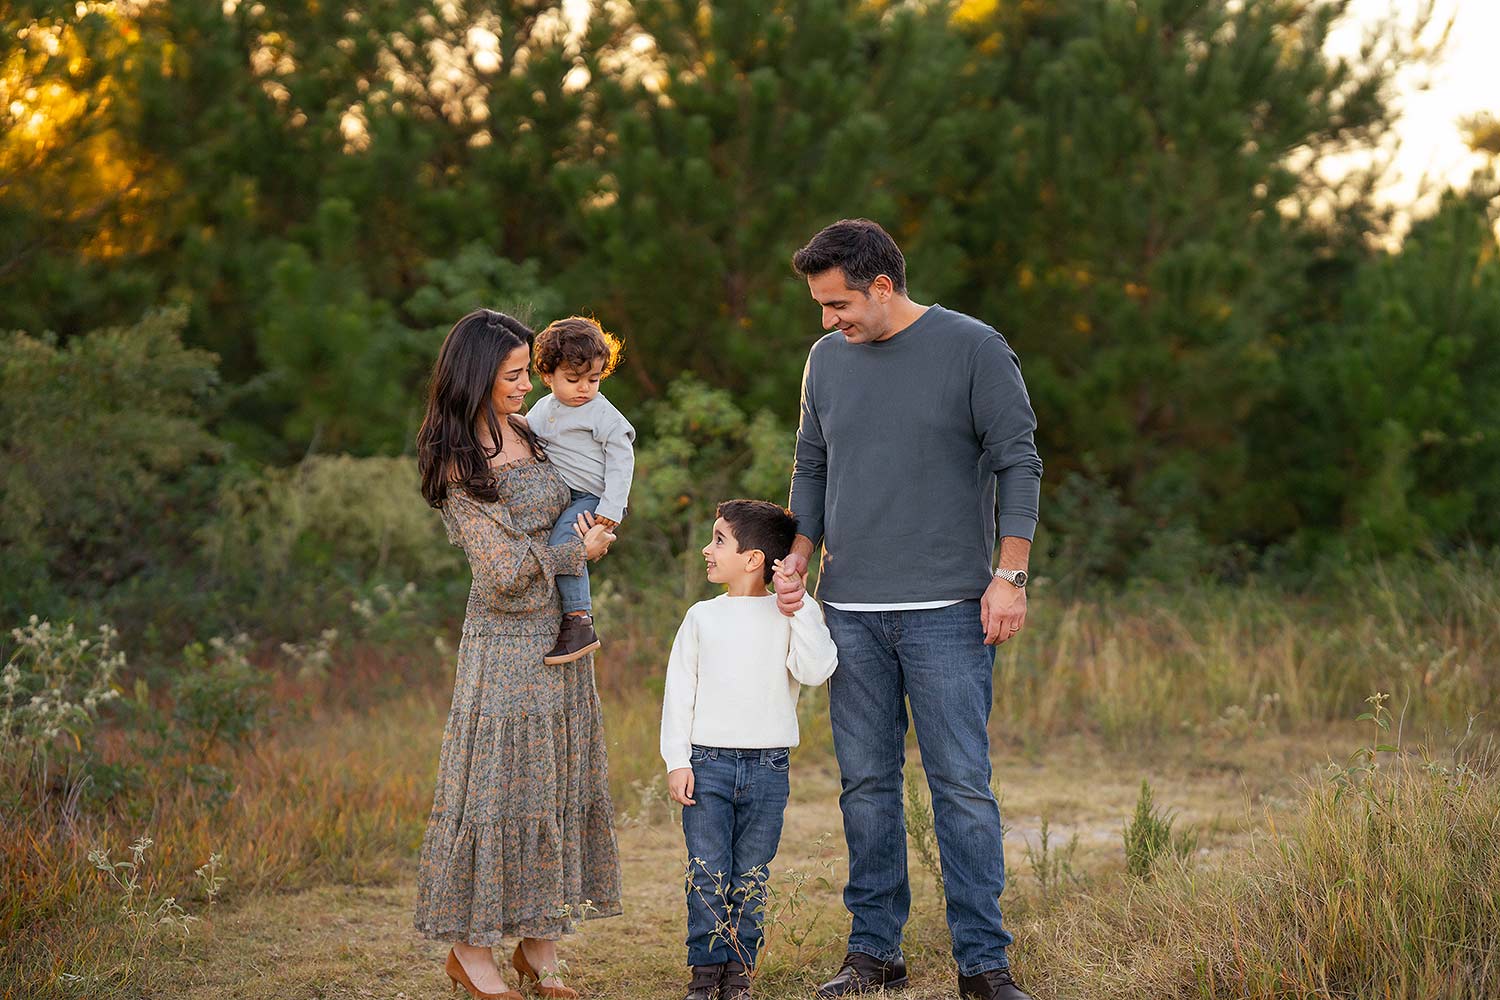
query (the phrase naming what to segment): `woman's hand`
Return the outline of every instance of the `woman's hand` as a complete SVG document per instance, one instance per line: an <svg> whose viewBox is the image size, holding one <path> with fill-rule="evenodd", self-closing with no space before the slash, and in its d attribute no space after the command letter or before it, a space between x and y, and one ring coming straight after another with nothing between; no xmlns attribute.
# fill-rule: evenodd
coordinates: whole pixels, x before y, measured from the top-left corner
<svg viewBox="0 0 1500 1000"><path fill-rule="evenodd" d="M616 540L616 536L602 519L597 519L591 512L585 511L579 514L575 529L583 541L587 558L591 561L596 561L608 552L610 545Z"/></svg>

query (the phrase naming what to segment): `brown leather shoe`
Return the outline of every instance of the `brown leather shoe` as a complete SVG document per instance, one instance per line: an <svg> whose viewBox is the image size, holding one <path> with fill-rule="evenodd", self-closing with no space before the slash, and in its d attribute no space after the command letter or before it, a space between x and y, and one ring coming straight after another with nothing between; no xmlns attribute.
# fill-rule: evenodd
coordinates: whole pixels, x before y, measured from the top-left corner
<svg viewBox="0 0 1500 1000"><path fill-rule="evenodd" d="M455 993L461 984L474 1000L524 1000L521 994L513 990L507 990L500 992L488 992L480 990L473 983L454 950L450 949L445 965L445 971L452 982Z"/></svg>
<svg viewBox="0 0 1500 1000"><path fill-rule="evenodd" d="M557 641L552 650L544 656L544 663L550 665L566 664L598 650L602 645L593 627L593 619L591 615L574 615L570 614L563 617Z"/></svg>
<svg viewBox="0 0 1500 1000"><path fill-rule="evenodd" d="M541 979L545 977L556 976L556 972L540 974L531 966L524 954L522 946L518 943L510 962L520 978L523 987L530 983L538 995L553 1000L578 1000L580 994L573 989L563 986L549 986L541 985Z"/></svg>

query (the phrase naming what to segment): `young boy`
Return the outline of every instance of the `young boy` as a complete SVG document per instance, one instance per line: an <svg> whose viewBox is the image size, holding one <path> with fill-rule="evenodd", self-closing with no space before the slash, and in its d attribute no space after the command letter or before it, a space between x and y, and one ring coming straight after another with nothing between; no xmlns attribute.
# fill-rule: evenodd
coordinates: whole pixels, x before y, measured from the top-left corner
<svg viewBox="0 0 1500 1000"><path fill-rule="evenodd" d="M761 922L769 864L777 851L788 794L789 748L799 743L796 705L801 684L820 685L834 672L838 655L817 603L809 600L790 619L782 614L767 587L792 545L798 523L788 510L762 500L732 500L719 504L711 541L703 549L709 581L725 587L725 594L690 607L675 639L667 666L660 749L667 768L669 795L684 807L682 823L687 849L688 962L693 971L686 1000L749 1000L750 976L762 937Z"/></svg>
<svg viewBox="0 0 1500 1000"><path fill-rule="evenodd" d="M526 413L529 426L545 445L548 458L572 491L572 501L556 521L549 543L557 545L575 536L577 517L586 510L614 532L625 515L634 467L634 427L600 392L600 383L616 368L622 344L619 339L603 330L592 318L572 317L551 323L534 338L534 366L550 391ZM567 664L600 648L601 643L594 629L588 574L560 575L555 578L562 598L562 621L556 645L544 658L545 664Z"/></svg>

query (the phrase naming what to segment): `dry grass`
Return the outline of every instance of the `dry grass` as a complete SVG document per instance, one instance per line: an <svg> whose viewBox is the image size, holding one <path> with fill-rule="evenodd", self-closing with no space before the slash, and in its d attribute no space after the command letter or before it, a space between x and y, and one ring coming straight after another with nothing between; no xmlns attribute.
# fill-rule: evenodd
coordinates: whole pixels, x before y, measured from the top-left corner
<svg viewBox="0 0 1500 1000"><path fill-rule="evenodd" d="M1423 586L1376 582L1323 604L1258 591L1206 592L1170 598L1147 592L1054 608L1039 596L1024 642L1006 647L1000 657L993 731L1013 886L1005 894L1017 958L1043 996L1133 995L1146 982L1169 996L1459 996L1447 991L1472 947L1496 947L1483 897L1425 874L1408 895L1389 879L1401 856L1376 866L1362 852L1372 833L1296 784L1330 755L1341 757L1358 737L1347 722L1371 690L1396 691L1409 735L1449 745L1470 714L1493 709L1500 695L1500 578L1481 567L1442 567ZM0 799L0 997L178 995L196 982L202 996L393 996L443 986L430 963L432 948L409 939L410 871L429 805L448 692L431 655L345 647L331 678L299 685L282 673L274 697L282 715L247 750L220 750L210 762L233 777L233 793L219 801L176 769L146 767L147 785L113 805L63 825L55 802L39 809L8 789ZM600 995L674 996L681 987L681 841L666 803L657 751L660 669L675 624L616 601L600 616L611 646L599 670L619 813L629 917L591 925L571 951L578 980ZM97 844L119 853L139 834L155 840L147 881L158 895L179 895L189 913L212 916L185 949L163 938L150 950L166 960L126 976L116 902L85 860ZM838 861L842 840L824 692L804 695L795 793L780 865L808 871ZM1208 852L1196 867L1146 884L1124 877L1120 831L1144 777ZM768 996L789 995L836 962L846 928L836 889L805 887L799 921L817 918L800 948L774 928L761 987ZM1420 809L1430 854L1416 859L1460 868L1492 856L1467 850L1441 834L1460 828L1474 851L1493 851L1496 830L1477 821L1494 804L1494 778L1477 778L1461 803L1400 785L1403 808ZM940 902L922 865L908 946L921 996L952 991ZM1278 875L1291 863L1270 839L1251 852L1251 834L1322 829L1309 844L1307 879ZM228 855L223 900L210 914L191 872L214 851ZM1347 971L1363 962L1386 972L1387 992L1363 993ZM140 744L117 732L102 744L107 757L129 758ZM1409 929L1434 943L1382 951Z"/></svg>

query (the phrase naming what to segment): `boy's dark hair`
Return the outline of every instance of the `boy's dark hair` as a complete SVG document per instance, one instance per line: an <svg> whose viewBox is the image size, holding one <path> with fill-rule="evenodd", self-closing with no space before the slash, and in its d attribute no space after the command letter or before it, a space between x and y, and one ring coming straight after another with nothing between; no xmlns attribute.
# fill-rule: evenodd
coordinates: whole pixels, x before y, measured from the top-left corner
<svg viewBox="0 0 1500 1000"><path fill-rule="evenodd" d="M802 277L815 276L835 268L842 269L848 287L863 292L882 274L889 277L896 292L904 294L906 290L905 262L903 254L891 236L877 223L867 219L845 219L827 226L793 255L792 262L796 273Z"/></svg>
<svg viewBox="0 0 1500 1000"><path fill-rule="evenodd" d="M724 519L732 530L740 552L757 549L764 553L764 579L769 585L773 576L773 562L784 559L790 553L797 529L797 518L787 509L768 501L744 499L735 499L722 502L717 507L716 516Z"/></svg>
<svg viewBox="0 0 1500 1000"><path fill-rule="evenodd" d="M552 375L560 366L588 372L599 359L604 361L603 376L609 376L618 365L623 348L621 339L605 330L596 320L587 317L573 316L553 322L535 336L533 361L539 373Z"/></svg>

